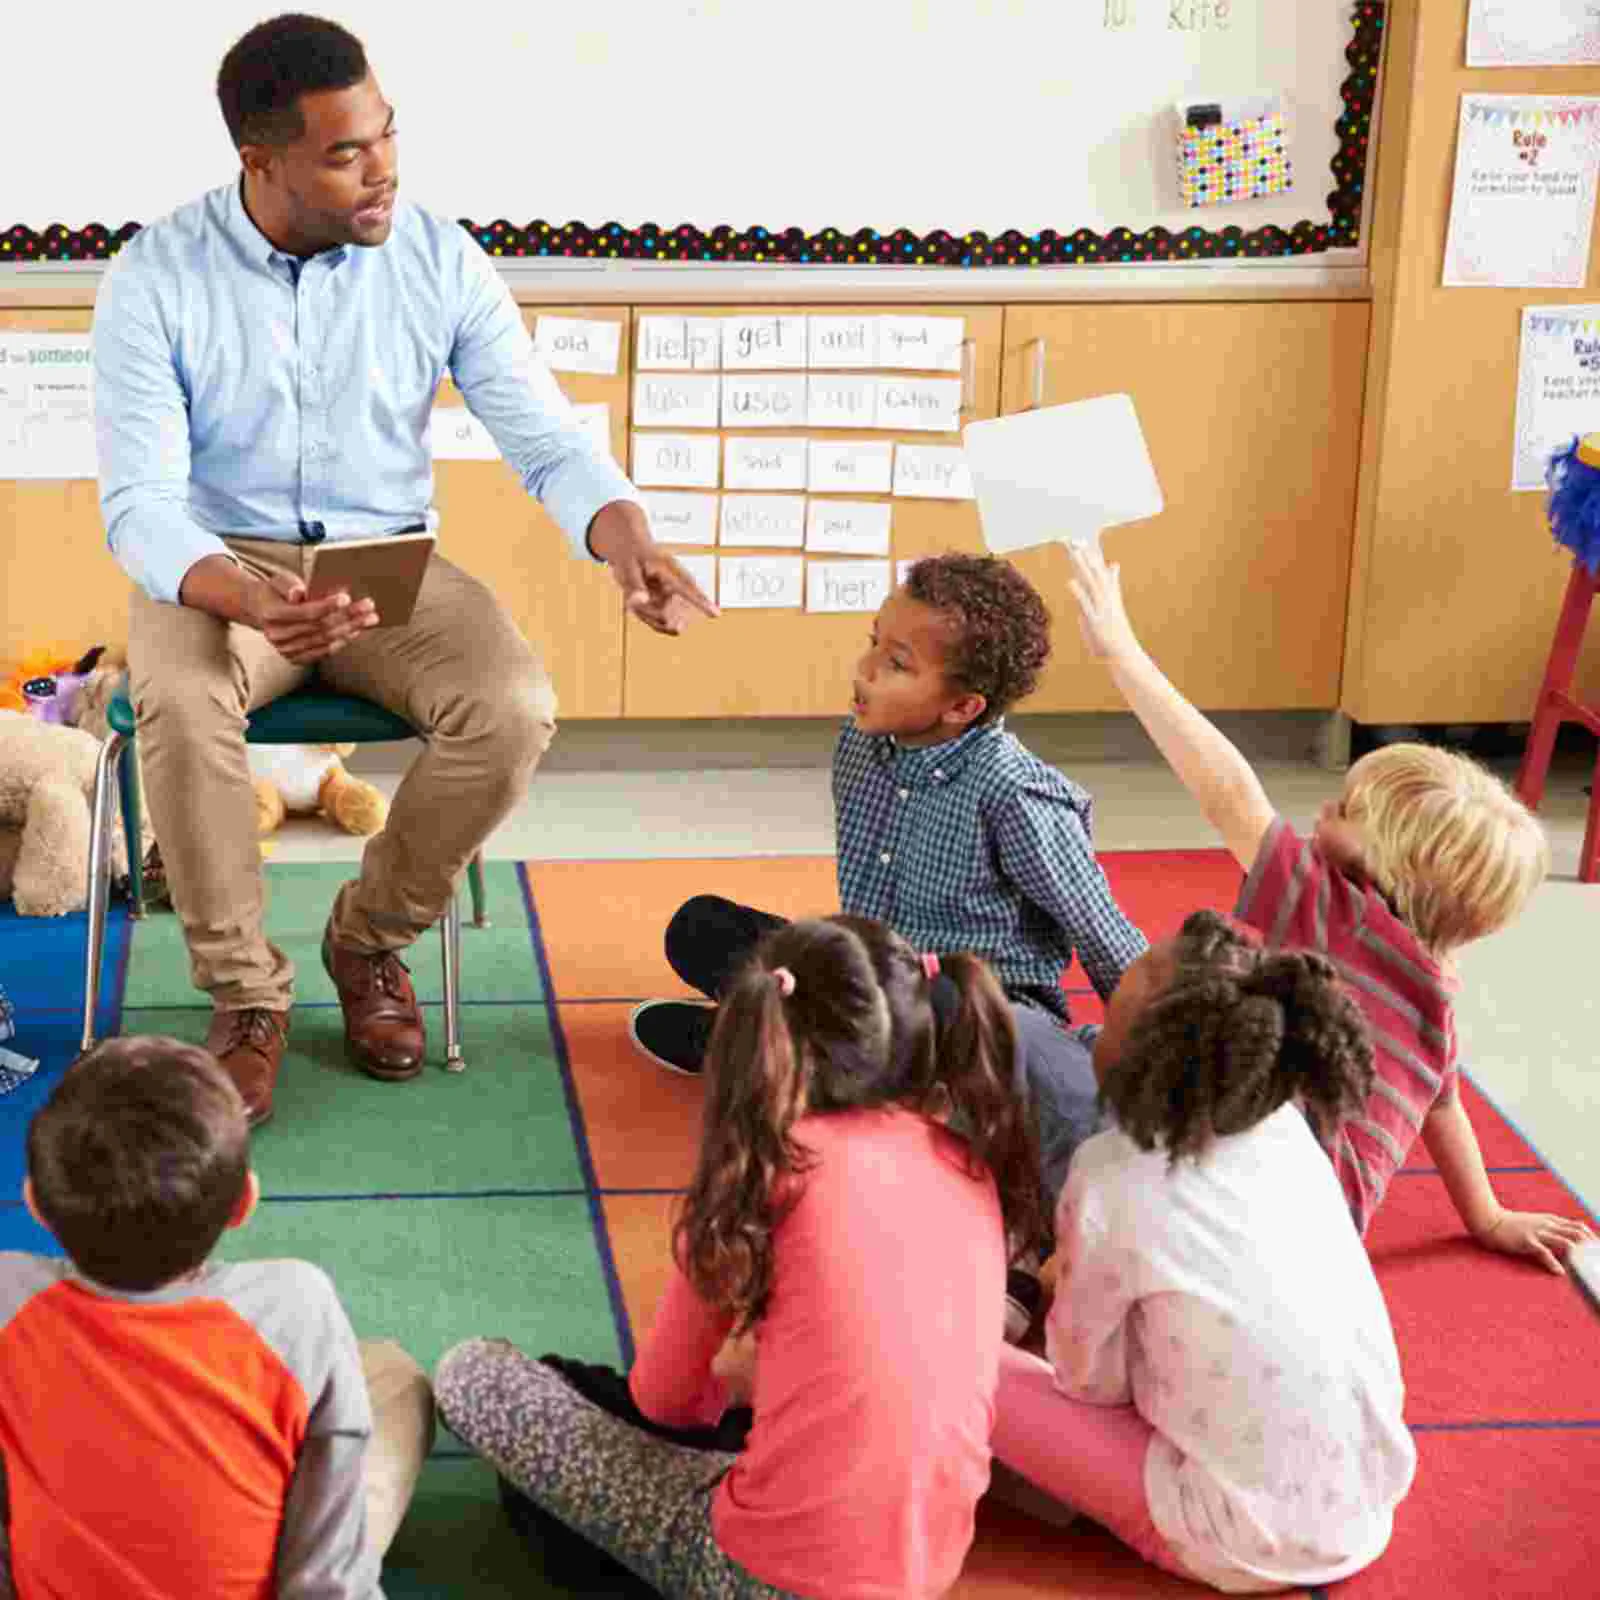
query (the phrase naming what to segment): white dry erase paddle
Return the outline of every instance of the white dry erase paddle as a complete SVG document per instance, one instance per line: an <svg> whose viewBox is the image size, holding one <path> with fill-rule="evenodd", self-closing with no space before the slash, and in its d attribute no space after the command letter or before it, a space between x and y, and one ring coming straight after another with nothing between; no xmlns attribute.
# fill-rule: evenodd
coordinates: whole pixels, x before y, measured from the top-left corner
<svg viewBox="0 0 1600 1600"><path fill-rule="evenodd" d="M1115 394L968 424L964 431L964 444L987 549L995 555L1055 543L1094 543L1104 529L1158 515L1164 508L1162 493L1131 396Z"/></svg>

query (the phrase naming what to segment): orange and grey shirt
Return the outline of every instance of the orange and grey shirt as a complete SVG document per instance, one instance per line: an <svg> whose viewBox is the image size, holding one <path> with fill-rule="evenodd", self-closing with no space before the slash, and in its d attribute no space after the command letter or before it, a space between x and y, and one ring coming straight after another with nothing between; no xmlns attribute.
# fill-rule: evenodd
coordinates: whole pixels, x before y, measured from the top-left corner
<svg viewBox="0 0 1600 1600"><path fill-rule="evenodd" d="M142 1295L111 1290L82 1278L66 1261L0 1252L0 1597L24 1600L153 1600L382 1599L378 1564L366 1544L363 1466L372 1417L354 1334L328 1276L309 1263L285 1260L207 1266L193 1277Z"/></svg>

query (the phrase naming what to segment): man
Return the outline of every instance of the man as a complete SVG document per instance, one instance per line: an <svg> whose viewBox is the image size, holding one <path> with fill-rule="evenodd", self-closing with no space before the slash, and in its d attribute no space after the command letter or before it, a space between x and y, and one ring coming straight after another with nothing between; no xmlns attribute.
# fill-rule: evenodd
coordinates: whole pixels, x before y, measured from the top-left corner
<svg viewBox="0 0 1600 1600"><path fill-rule="evenodd" d="M332 22L286 14L252 29L224 57L216 91L243 168L240 178L141 231L124 249L99 292L94 328L100 496L111 548L136 585L129 618L130 673L148 801L197 983L215 1007L208 1043L240 1088L254 1123L267 1119L288 1030L294 967L263 933L263 891L244 735L246 714L316 674L330 689L365 696L407 717L429 741L329 916L321 957L340 995L349 1055L375 1079L413 1078L424 1060L424 1023L400 953L442 916L464 866L523 793L554 731L555 696L537 656L485 586L435 554L409 622L379 631L370 600L306 599L305 558L316 542L436 527L427 422L435 390L446 369L524 482L581 551L608 564L631 612L659 632L678 633L692 610L717 613L684 570L654 544L636 492L620 470L585 441L490 260L458 225L398 200L395 120L356 38Z"/></svg>

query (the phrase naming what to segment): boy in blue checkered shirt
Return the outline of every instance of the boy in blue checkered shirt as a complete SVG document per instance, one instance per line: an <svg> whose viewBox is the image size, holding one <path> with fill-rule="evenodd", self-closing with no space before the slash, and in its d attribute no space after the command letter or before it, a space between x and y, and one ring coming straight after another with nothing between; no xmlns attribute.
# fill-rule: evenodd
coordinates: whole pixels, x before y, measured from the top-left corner
<svg viewBox="0 0 1600 1600"><path fill-rule="evenodd" d="M1096 1124L1096 1085L1088 1055L1094 1029L1074 1028L1060 978L1076 954L1103 1001L1147 944L1115 902L1091 844L1091 796L1030 753L1004 726L1004 713L1033 690L1050 650L1048 611L1026 577L1002 559L951 554L918 561L876 616L870 647L856 667L851 720L840 733L833 766L840 904L846 912L884 921L923 952L971 951L985 957L1013 1002L1028 1086L1037 1107L1048 1199L1059 1193L1072 1151ZM783 919L712 896L697 896L678 910L666 931L666 958L682 979L714 1001L760 939ZM673 1071L698 1073L715 1007L657 999L635 1010L630 1031L639 1050Z"/></svg>

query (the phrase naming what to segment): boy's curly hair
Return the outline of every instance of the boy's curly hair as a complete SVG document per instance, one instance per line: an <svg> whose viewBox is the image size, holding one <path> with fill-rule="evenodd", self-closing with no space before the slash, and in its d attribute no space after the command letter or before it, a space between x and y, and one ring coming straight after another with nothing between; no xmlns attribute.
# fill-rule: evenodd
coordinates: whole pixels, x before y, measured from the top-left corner
<svg viewBox="0 0 1600 1600"><path fill-rule="evenodd" d="M1033 691L1050 652L1050 613L1029 580L1012 564L1000 558L952 554L919 559L908 573L904 584L909 597L951 618L956 636L947 649L945 675L961 688L985 696L986 708L978 723L991 722Z"/></svg>
<svg viewBox="0 0 1600 1600"><path fill-rule="evenodd" d="M1299 1099L1320 1138L1326 1139L1367 1098L1373 1079L1373 1051L1363 1015L1340 983L1330 960L1314 952L1269 951L1247 938L1216 912L1200 911L1188 917L1174 943L1172 980L1131 1025L1121 1055L1106 1071L1100 1094L1121 1127L1142 1149L1166 1148L1174 1165L1184 1155L1200 1156L1215 1139L1249 1129L1290 1100Z"/></svg>

